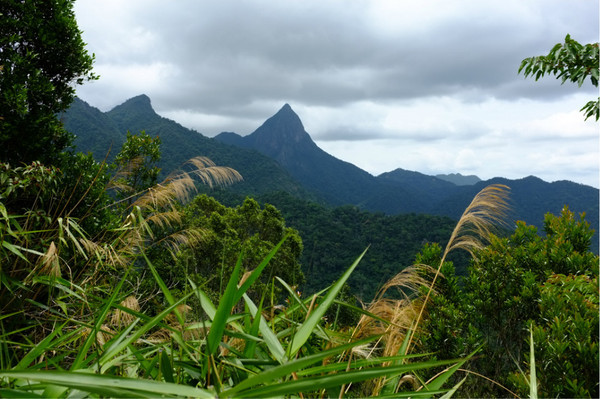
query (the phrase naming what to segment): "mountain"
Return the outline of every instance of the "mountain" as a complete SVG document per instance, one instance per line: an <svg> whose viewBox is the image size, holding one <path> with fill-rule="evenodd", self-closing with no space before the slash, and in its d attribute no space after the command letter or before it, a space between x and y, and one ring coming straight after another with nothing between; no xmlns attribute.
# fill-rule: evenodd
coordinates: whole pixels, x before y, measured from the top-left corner
<svg viewBox="0 0 600 399"><path fill-rule="evenodd" d="M420 213L458 218L477 192L489 184L505 184L511 188L512 220L521 220L539 227L543 225L543 215L549 211L557 215L565 204L576 213L585 212L592 227L598 232L598 216L599 190L592 187L565 181L549 183L532 176L515 180L499 178L482 181L475 176L450 175L430 176L417 172L400 169L374 176L350 163L338 159L319 148L310 137L297 114L286 104L251 134L243 137L233 132L225 132L212 139L184 127L155 113L147 96L143 95L132 98L105 114L78 99L63 117L67 129L78 135L75 142L80 150L92 151L98 159L103 159L111 144L115 155L125 139L126 131L136 132L144 129L148 134L161 136L163 157L161 165L165 174L180 166L183 161L198 155L207 156L220 165L233 167L244 176L244 182L234 185L227 192L253 196L280 191L287 192L297 197L331 205L351 204L365 210L387 214Z"/></svg>
<svg viewBox="0 0 600 399"><path fill-rule="evenodd" d="M152 108L150 99L145 95L140 95L129 100L105 113L91 106L80 99L76 99L68 111L61 116L67 130L76 135L75 143L76 149L86 152L92 152L96 159L103 160L110 149L109 161L118 153L126 138L127 130L133 133L144 131L150 135L160 137L162 157L160 164L164 177L169 173L181 167L189 159L196 156L206 156L218 165L231 167L237 170L245 180L234 185L229 189L243 196L281 190L300 196L316 199L284 169L279 166L277 162L268 157L251 150L228 145L206 137L199 133L186 128L173 121L158 115Z"/></svg>
<svg viewBox="0 0 600 399"><path fill-rule="evenodd" d="M482 180L478 176L474 175L463 175L459 173L451 173L449 174L437 174L435 177L452 183L459 186L462 185L472 185Z"/></svg>
<svg viewBox="0 0 600 399"><path fill-rule="evenodd" d="M318 147L305 130L301 120L287 103L277 113L268 119L250 135L242 137L233 133L223 133L215 137L217 141L255 150L275 160L306 188L315 192L331 205L360 204L366 201L366 194L378 189L377 179L365 171L347 162L335 158Z"/></svg>
<svg viewBox="0 0 600 399"><path fill-rule="evenodd" d="M477 183L473 185L459 187L441 203L435 208L431 210L431 214L442 215L458 218L464 210L464 204L468 203L481 189L491 184L502 184L510 187L511 219L525 221L530 224L541 226L545 214L549 212L558 215L565 205L577 214L582 212L586 212L586 219L596 231L598 231L599 209L599 190L589 186L568 181L546 182L534 176L529 176L521 179L515 179L495 178Z"/></svg>
<svg viewBox="0 0 600 399"><path fill-rule="evenodd" d="M446 216L458 219L475 195L484 187L491 184L504 184L511 188L511 220L521 220L538 227L542 226L545 212L558 214L564 205L568 205L575 213L586 212L588 220L594 229L598 231L598 213L599 191L592 187L566 181L549 183L532 176L522 179L513 180L498 178L483 181L476 176L464 176L460 174L451 174L432 176L413 171L398 169L375 177L353 165L329 155L316 145L305 130L300 119L286 103L279 111L251 134L243 137L231 132L219 134L215 140L245 148L251 148L274 159L304 186L314 191L333 205L352 204L371 211L395 214L412 212Z"/></svg>

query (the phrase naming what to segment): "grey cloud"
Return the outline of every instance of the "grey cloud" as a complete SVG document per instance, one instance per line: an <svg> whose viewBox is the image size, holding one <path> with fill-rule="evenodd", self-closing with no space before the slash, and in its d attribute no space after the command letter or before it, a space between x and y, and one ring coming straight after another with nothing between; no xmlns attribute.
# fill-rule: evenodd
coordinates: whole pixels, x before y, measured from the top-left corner
<svg viewBox="0 0 600 399"><path fill-rule="evenodd" d="M444 95L460 97L467 91L466 101L476 101L486 97L508 98L562 96L572 90L549 85L542 90L532 90L531 84L515 73L522 58L546 51L566 33L546 24L548 18L558 27L570 27L572 33L588 37L593 23L580 23L589 17L589 6L576 2L559 8L555 2L544 6L537 2L539 19L499 18L478 11L473 15L467 9L457 17L441 23L433 22L416 32L407 31L396 34L383 34L367 23L364 16L368 2L274 2L230 1L208 2L186 1L177 6L141 7L133 22L142 26L138 31L151 33L152 46L145 47L148 61L160 59L176 66L178 73L165 79L164 85L154 97L168 110L190 107L205 110L233 109L258 101L276 101L339 106L362 100L410 99ZM134 51L113 62L124 64L140 59L140 54Z"/></svg>
<svg viewBox="0 0 600 399"><path fill-rule="evenodd" d="M424 143L447 150L457 143L464 147L468 140L479 146L482 154L496 143L507 153L527 140L559 140L563 144L564 136L555 137L541 129L537 134L508 140L502 134L494 135L487 123L490 118L499 126L504 120L489 109L489 104L499 103L503 111L518 114L538 111L531 119L545 119L547 115L539 113L541 101L555 110L575 93L597 94L597 89L589 86L579 89L573 84L562 85L551 77L539 81L516 74L522 58L546 53L568 33L581 42L598 41L598 1L531 0L443 2L452 12L447 17L421 11L434 3L406 3L406 15L398 15L407 25L381 27L367 16L373 1L271 1L183 0L167 3L157 0L108 0L120 18L104 22L89 18L96 25L89 39L84 25L84 40L92 44L99 65L112 65L114 70L134 65L158 63L166 65L169 73L153 78L152 85L142 76L133 84L118 81L128 78L125 72L83 88L84 99L94 105L114 106L141 92L149 95L157 112L205 134L215 134L222 130L232 130L242 134L250 133L287 101L295 109L306 109L308 113L300 115L307 122L320 113L323 117L309 132L314 139L325 142L348 141L359 147L371 139L383 145L386 140L397 139L402 147ZM404 126L396 121L387 129L382 126L385 116L397 111L409 122ZM418 23L413 23L410 7L419 8ZM76 5L95 4L95 0L79 0ZM437 115L430 115L429 102ZM369 112L369 106L377 107L377 111ZM478 113L483 108L492 115Z"/></svg>

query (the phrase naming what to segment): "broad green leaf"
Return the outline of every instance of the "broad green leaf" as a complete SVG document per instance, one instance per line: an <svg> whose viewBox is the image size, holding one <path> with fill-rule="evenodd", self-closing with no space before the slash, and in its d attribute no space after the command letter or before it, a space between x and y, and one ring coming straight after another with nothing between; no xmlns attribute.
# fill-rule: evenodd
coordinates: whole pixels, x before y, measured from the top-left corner
<svg viewBox="0 0 600 399"><path fill-rule="evenodd" d="M234 300L237 296L237 285L242 263L243 254L240 254L231 275L226 288L220 300L211 328L207 337L207 346L209 355L214 355L218 348L227 324L227 319L231 313L232 309L235 304Z"/></svg>
<svg viewBox="0 0 600 399"><path fill-rule="evenodd" d="M368 380L376 378L393 376L405 373L413 373L414 371L447 365L455 361L431 361L394 366L384 367L377 367L325 375L281 382L247 390L240 392L242 397L268 397L295 394L299 392L312 392L335 387L345 384ZM428 392L429 396L431 396L431 392Z"/></svg>
<svg viewBox="0 0 600 399"><path fill-rule="evenodd" d="M174 382L173 373L173 369L168 355L166 351L163 350L160 357L160 367L164 380L167 382L173 383Z"/></svg>
<svg viewBox="0 0 600 399"><path fill-rule="evenodd" d="M28 391L24 391L16 389L0 388L0 397L5 398L21 398L25 399L34 398L43 398L44 396Z"/></svg>
<svg viewBox="0 0 600 399"><path fill-rule="evenodd" d="M347 280L365 254L368 249L368 247L355 261L335 284L330 289L321 303L311 312L306 321L302 323L302 324L294 336L287 354L288 358L293 358L300 349L306 342L315 329L315 328L321 321L323 316L333 302Z"/></svg>
<svg viewBox="0 0 600 399"><path fill-rule="evenodd" d="M439 399L449 399L455 394L459 387L463 384L467 377L465 377L461 380L445 394Z"/></svg>
<svg viewBox="0 0 600 399"><path fill-rule="evenodd" d="M290 376L293 373L329 357L361 345L368 344L379 337L369 337L369 338L361 340L348 344L343 345L310 355L298 358L278 366L268 369L245 380L228 390L221 392L221 397L237 396L232 394L234 394L258 385L269 383L276 383L279 379ZM246 397L257 397L252 394L244 395Z"/></svg>
<svg viewBox="0 0 600 399"><path fill-rule="evenodd" d="M259 329L262 336L271 354L278 362L283 363L285 355L285 351L279 340L273 331L269 327L264 317L258 311L257 307L249 297L245 293L243 297L249 309L252 316L260 318L259 325Z"/></svg>
<svg viewBox="0 0 600 399"><path fill-rule="evenodd" d="M28 263L29 263L29 261L23 254L20 250L21 249L25 249L18 246L13 245L5 241L2 241L2 246L4 247L22 259Z"/></svg>
<svg viewBox="0 0 600 399"><path fill-rule="evenodd" d="M208 391L184 385L149 380L125 378L112 376L86 373L62 371L47 371L0 371L0 377L6 377L16 379L23 379L45 383L98 394L107 397L157 397L158 395L170 397L215 398L214 394Z"/></svg>
<svg viewBox="0 0 600 399"><path fill-rule="evenodd" d="M259 331L260 325L260 316L262 313L263 297L256 312L250 327L249 335L258 338ZM253 358L254 356L257 343L256 341L248 339L246 342L244 350L244 358ZM248 307L247 303L245 307Z"/></svg>

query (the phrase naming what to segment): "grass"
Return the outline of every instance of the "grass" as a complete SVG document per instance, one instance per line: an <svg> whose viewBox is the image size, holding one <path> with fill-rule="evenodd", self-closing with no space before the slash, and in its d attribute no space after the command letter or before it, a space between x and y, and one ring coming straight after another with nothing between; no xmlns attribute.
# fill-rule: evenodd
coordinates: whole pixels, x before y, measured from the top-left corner
<svg viewBox="0 0 600 399"><path fill-rule="evenodd" d="M289 294L289 303L284 306L269 302L269 298L251 299L248 292L280 248L286 237L248 274L242 271L243 253L224 283L225 288L217 305L190 279L185 288L174 293L163 280L145 252L155 241L155 231L166 226L175 232L161 240L170 240L174 256L181 246L201 243L202 231L179 228L180 217L175 202L188 196L193 184L186 172L138 195L121 224L92 240L74 219L57 217L44 229L32 231L20 219L0 207L3 256L12 260L10 267L2 267L1 295L24 295L26 306L12 310L6 303L0 322L2 328L0 338L0 395L4 397L218 397L222 398L287 396L304 397L387 396L428 397L435 395L451 395L460 386L446 387L448 379L469 359L427 360L423 355L411 354L412 332L417 329L440 269L430 271L434 276L431 281L421 278L423 267L410 268L384 286L378 299L366 309L352 307L336 300L342 288L367 251L361 253L335 283L319 294L301 299L284 280L274 279L271 285L280 284ZM493 185L478 195L460 220L444 254L455 248L472 248L481 245L475 235L485 235L504 207L505 188ZM148 269L166 302L165 307L153 313L141 308L128 277L134 267ZM361 322L354 328L342 331L323 319L332 305L346 306L362 314ZM227 184L238 177L199 158L196 162L205 179ZM419 292L419 287L428 286L426 298L410 297L393 302L384 298L384 291L399 284ZM420 370L444 369L429 381L419 381L414 377ZM202 314L195 320L186 310L186 302L192 300L199 304ZM33 317L24 324L23 317Z"/></svg>

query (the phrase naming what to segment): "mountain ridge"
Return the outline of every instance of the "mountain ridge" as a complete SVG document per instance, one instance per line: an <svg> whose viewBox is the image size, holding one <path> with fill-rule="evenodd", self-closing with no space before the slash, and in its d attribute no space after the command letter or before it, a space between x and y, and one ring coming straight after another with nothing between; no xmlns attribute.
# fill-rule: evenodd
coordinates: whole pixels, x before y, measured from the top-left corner
<svg viewBox="0 0 600 399"><path fill-rule="evenodd" d="M132 98L106 112L99 111L77 97L69 110L61 116L66 129L76 135L75 142L76 149L85 152L90 151L98 161L103 161L108 148L112 148L109 163L119 151L126 138L126 131L134 133L143 131L152 136L160 136L162 159L158 166L162 168L161 176L165 177L171 172L182 167L187 160L200 155L208 157L218 165L232 167L242 174L244 180L229 188L233 192L243 195L255 195L277 187L282 190L298 195L306 196L316 201L321 201L310 193L291 177L288 172L278 166L276 161L253 150L243 149L220 143L197 132L186 128L176 122L160 116L153 109L149 98L143 94ZM106 139L100 140L93 136L101 135L102 127L110 127L110 131L105 132ZM86 119L91 113L96 117L91 119ZM102 143L105 147L97 148Z"/></svg>
<svg viewBox="0 0 600 399"><path fill-rule="evenodd" d="M169 160L169 167L173 167L173 159L179 162L186 157L204 155L221 165L234 167L249 179L231 190L251 195L280 190L335 206L349 204L371 211L390 214L407 213L422 213L458 217L480 189L495 182L512 186L513 202L516 206L514 215L530 224L541 227L544 213L550 211L557 213L567 203L574 212L586 212L594 228L598 231L598 189L569 181L548 183L536 177L512 180L499 177L466 185L458 185L440 177L399 169L374 176L350 163L336 158L319 148L306 131L299 117L287 103L250 135L242 136L232 132L224 132L211 139L157 114L153 109L149 96L142 95L131 98L106 113L90 110L76 103L65 115L65 126L79 136L75 143L84 151L113 139L113 151L120 147L119 138L124 140L126 129L134 132L145 130L148 134L161 136L163 159ZM88 130L98 133L106 128L105 139L83 137L87 120ZM94 155L103 153L96 148Z"/></svg>

